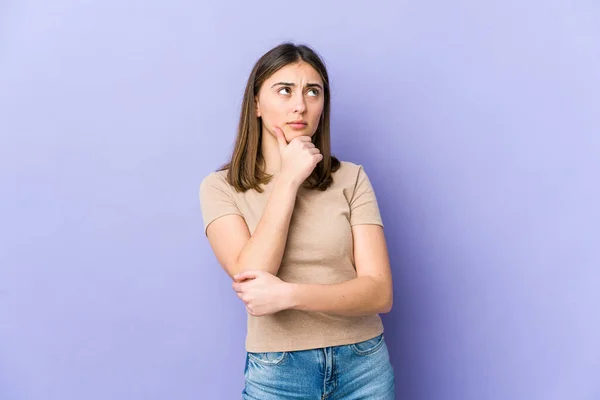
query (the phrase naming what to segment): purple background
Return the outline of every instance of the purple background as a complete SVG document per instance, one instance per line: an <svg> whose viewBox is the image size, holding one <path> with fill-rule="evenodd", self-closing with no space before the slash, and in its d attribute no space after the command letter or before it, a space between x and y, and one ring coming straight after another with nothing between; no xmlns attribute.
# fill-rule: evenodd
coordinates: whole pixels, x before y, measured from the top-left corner
<svg viewBox="0 0 600 400"><path fill-rule="evenodd" d="M311 45L325 57L332 79L332 127L334 154L365 166L374 184L386 226L395 282L395 309L383 317L400 399L431 400L499 399L582 400L600 399L600 5L597 1L471 1L320 2L256 2L128 1L5 1L0 2L0 399L9 400L237 399L243 386L245 312L204 238L197 193L201 179L225 160L234 138L243 88L252 65L262 53L286 39Z"/></svg>

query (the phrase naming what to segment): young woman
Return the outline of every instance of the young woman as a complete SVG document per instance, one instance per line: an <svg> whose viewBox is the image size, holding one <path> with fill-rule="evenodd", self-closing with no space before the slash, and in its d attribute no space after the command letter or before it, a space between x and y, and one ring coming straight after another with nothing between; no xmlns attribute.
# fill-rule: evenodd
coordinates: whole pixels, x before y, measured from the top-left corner
<svg viewBox="0 0 600 400"><path fill-rule="evenodd" d="M217 259L225 271L233 280L233 289L246 308L248 315L247 325L244 399L394 399L394 375L384 337L382 321L378 314L391 311L393 294L388 254L378 204L371 184L362 166L339 160L330 154L330 91L328 74L324 64L316 52L307 46L284 43L265 53L256 63L246 85L235 146L229 163L204 178L200 186L200 201L206 234Z"/></svg>

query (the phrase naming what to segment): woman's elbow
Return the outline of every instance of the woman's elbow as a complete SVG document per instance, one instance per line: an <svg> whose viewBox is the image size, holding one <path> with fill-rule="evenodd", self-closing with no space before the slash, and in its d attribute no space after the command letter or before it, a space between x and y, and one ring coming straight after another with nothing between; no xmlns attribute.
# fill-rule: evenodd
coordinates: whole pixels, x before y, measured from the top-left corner
<svg viewBox="0 0 600 400"><path fill-rule="evenodd" d="M388 292L380 297L381 302L379 308L379 312L377 313L383 314L388 313L392 310L393 302L393 292L390 288L390 290L385 291Z"/></svg>
<svg viewBox="0 0 600 400"><path fill-rule="evenodd" d="M379 312L380 314L384 314L388 313L392 310L393 302L392 300L385 302L381 307Z"/></svg>

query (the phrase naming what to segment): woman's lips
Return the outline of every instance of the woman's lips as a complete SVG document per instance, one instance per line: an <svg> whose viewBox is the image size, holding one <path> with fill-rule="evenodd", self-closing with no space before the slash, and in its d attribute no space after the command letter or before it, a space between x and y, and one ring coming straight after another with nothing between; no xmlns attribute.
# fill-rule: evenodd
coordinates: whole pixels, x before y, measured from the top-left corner
<svg viewBox="0 0 600 400"><path fill-rule="evenodd" d="M306 128L307 124L303 123L287 123L294 129L298 129L298 130Z"/></svg>

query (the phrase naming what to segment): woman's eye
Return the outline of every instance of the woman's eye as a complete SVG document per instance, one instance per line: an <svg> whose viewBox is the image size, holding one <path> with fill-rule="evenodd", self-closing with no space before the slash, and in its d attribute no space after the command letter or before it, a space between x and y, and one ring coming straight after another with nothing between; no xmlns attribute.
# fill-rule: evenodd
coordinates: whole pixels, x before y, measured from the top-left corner
<svg viewBox="0 0 600 400"><path fill-rule="evenodd" d="M285 94L289 94L290 90L290 88L288 87L283 87L277 92L281 93L283 90L287 90L289 92L287 93L282 93Z"/></svg>
<svg viewBox="0 0 600 400"><path fill-rule="evenodd" d="M319 95L319 91L315 89L311 89L310 88L309 93L311 92L315 93L311 96L314 97L315 97Z"/></svg>

